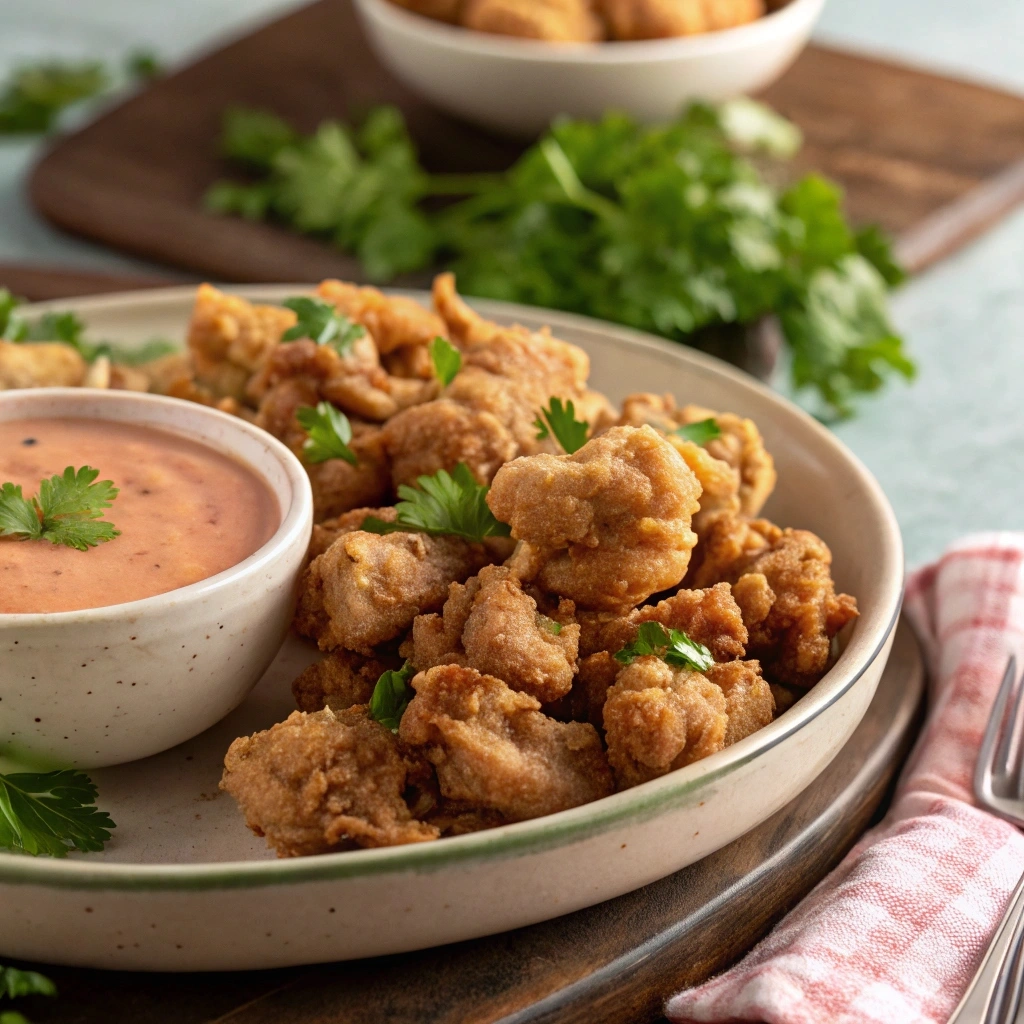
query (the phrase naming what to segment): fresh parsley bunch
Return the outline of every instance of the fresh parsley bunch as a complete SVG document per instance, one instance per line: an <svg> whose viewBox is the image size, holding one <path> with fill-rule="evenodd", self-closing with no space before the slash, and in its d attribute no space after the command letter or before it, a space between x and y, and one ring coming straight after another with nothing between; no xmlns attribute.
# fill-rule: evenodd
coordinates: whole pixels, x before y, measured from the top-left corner
<svg viewBox="0 0 1024 1024"><path fill-rule="evenodd" d="M852 230L845 221L839 187L813 174L782 190L753 161L788 159L799 146L799 130L757 103L742 99L717 108L693 104L671 123L643 127L623 114L610 114L597 122L561 120L505 174L428 176L421 167L400 115L392 107L375 110L360 129L326 121L311 138L300 137L282 120L262 111L230 110L225 119L223 151L257 176L252 184L218 183L206 196L212 209L258 219L275 216L301 231L322 235L360 258L369 277L380 280L445 261L456 271L463 292L593 315L700 347L711 345L722 330L740 330L767 315L777 315L792 353L792 377L798 388L816 395L823 417L848 416L856 394L875 390L894 374L910 379L915 369L888 317L887 291L903 277L878 229ZM422 200L438 196L464 196L449 206L425 208Z"/></svg>

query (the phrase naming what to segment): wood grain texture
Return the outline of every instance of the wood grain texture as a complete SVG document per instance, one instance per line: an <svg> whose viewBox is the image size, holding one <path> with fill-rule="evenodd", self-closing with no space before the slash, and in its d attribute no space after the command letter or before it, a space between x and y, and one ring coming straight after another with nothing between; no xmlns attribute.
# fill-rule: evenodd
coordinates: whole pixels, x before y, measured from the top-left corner
<svg viewBox="0 0 1024 1024"><path fill-rule="evenodd" d="M839 861L879 810L917 732L924 690L922 663L910 628L902 622L889 663L868 714L839 756L809 789L757 829L699 863L646 888L559 919L498 936L412 954L303 969L246 974L173 976L118 974L62 968L46 969L62 990L59 1001L33 1000L24 1010L36 1023L87 1024L100 1019L148 1024L378 1024L640 1024L657 1019L666 996L725 968L754 944Z"/></svg>
<svg viewBox="0 0 1024 1024"><path fill-rule="evenodd" d="M151 288L184 283L188 280L177 277L133 274L119 274L32 266L20 264L0 264L0 288L6 288L15 295L32 302Z"/></svg>
<svg viewBox="0 0 1024 1024"><path fill-rule="evenodd" d="M507 167L520 150L512 143L491 137L432 110L382 69L367 45L349 0L319 0L165 78L79 132L57 141L32 174L30 189L35 206L59 227L136 255L226 281L257 282L363 277L356 261L322 243L278 227L213 216L202 210L201 197L210 183L227 172L218 159L216 144L222 111L233 103L271 108L307 132L324 118L355 114L378 102L394 103L404 111L427 166L433 170L483 170ZM898 236L940 219L940 228L919 232L905 255L915 271L952 251L1024 198L1024 173L1006 179L1005 171L1024 160L1024 98L894 64L812 46L764 96L803 128L806 144L798 166L822 171L846 187L849 211L856 223L877 222ZM401 283L423 283L413 275Z"/></svg>

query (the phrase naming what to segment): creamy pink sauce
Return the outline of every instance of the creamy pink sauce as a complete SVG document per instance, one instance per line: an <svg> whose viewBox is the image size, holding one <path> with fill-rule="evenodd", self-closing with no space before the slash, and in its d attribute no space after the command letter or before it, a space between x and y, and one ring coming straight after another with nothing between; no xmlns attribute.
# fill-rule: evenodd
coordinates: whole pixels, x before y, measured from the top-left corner
<svg viewBox="0 0 1024 1024"><path fill-rule="evenodd" d="M245 560L272 537L280 523L277 501L267 484L253 471L233 459L193 441L153 428L99 420L69 419L28 419L0 422L0 481L21 484L25 498L37 493L41 479L86 465L100 470L99 480L111 480L121 491L104 515L122 535L85 552L39 540L0 539L0 613L56 612L100 607L138 600L174 590L208 578Z"/></svg>

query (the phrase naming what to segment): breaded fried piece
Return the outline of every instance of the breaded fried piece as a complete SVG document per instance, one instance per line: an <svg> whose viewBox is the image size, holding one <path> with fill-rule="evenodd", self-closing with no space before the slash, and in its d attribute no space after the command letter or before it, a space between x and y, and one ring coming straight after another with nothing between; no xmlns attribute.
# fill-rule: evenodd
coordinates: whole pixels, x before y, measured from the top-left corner
<svg viewBox="0 0 1024 1024"><path fill-rule="evenodd" d="M612 38L619 40L633 40L663 38L691 35L735 27L755 20L765 14L764 0L597 0L598 9L608 23Z"/></svg>
<svg viewBox="0 0 1024 1024"><path fill-rule="evenodd" d="M460 538L401 532L384 535L355 531L342 534L330 548L312 562L302 578L295 628L302 635L315 639L323 651L342 647L371 656L376 645L395 639L408 630L417 615L442 608L451 583L466 580L490 560L484 545L470 543Z"/></svg>
<svg viewBox="0 0 1024 1024"><path fill-rule="evenodd" d="M400 296L388 296L373 287L360 286L335 280L325 280L318 286L316 293L318 297L330 303L352 320L364 326L372 337L378 351L382 355L406 346L427 346L436 336L446 336L447 332L444 323L437 314L425 308L413 299Z"/></svg>
<svg viewBox="0 0 1024 1024"><path fill-rule="evenodd" d="M641 657L620 672L614 685L608 692L603 711L608 757L620 789L628 788L685 766L723 749L728 725L727 702L721 689L700 673L672 668L656 657Z"/></svg>
<svg viewBox="0 0 1024 1024"><path fill-rule="evenodd" d="M759 519L752 520L741 516L721 516L714 519L700 538L687 576L686 585L695 588L708 587L720 582L735 582L755 558L769 548L774 539L781 535L780 529L767 520Z"/></svg>
<svg viewBox="0 0 1024 1024"><path fill-rule="evenodd" d="M457 22L463 0L391 0L396 4L417 14L437 20L453 23Z"/></svg>
<svg viewBox="0 0 1024 1024"><path fill-rule="evenodd" d="M310 545L307 552L307 557L310 562L325 551L343 534L361 530L363 522L370 516L388 522L393 522L397 517L397 511L392 505L381 507L359 507L314 524Z"/></svg>
<svg viewBox="0 0 1024 1024"><path fill-rule="evenodd" d="M296 315L291 311L277 306L255 305L239 297L226 294L207 283L198 287L187 338L197 383L211 391L215 398L231 397L244 404L247 398L246 387L252 376L262 368L280 341L283 333L296 323Z"/></svg>
<svg viewBox="0 0 1024 1024"><path fill-rule="evenodd" d="M467 28L489 33L557 42L596 42L604 37L604 27L600 19L595 15L589 0L466 0L461 22Z"/></svg>
<svg viewBox="0 0 1024 1024"><path fill-rule="evenodd" d="M175 351L140 365L138 368L145 373L148 379L148 392L167 395L175 382L194 378L191 355L188 351Z"/></svg>
<svg viewBox="0 0 1024 1024"><path fill-rule="evenodd" d="M759 659L769 679L806 689L814 685L828 667L832 638L858 614L856 599L847 594L836 594L831 575L831 552L822 540L809 531L780 528L765 520L744 521L724 519L714 522L704 544L708 546L696 577L701 580L711 575L737 584L749 615L747 656ZM762 615L770 591L773 597L770 609L760 622L753 621ZM752 577L739 584L741 577Z"/></svg>
<svg viewBox="0 0 1024 1024"><path fill-rule="evenodd" d="M337 715L328 708L313 714L293 712L287 720L253 736L236 739L227 752L221 788L231 794L239 804L253 833L264 837L281 858L325 853L358 846L377 847L425 841L439 837L438 829L414 820L403 795L411 769L390 731L368 717L365 707L353 707Z"/></svg>
<svg viewBox="0 0 1024 1024"><path fill-rule="evenodd" d="M476 809L458 801L442 800L437 808L426 817L427 823L439 829L443 837L467 834L500 826L508 823L507 819L495 811L484 809Z"/></svg>
<svg viewBox="0 0 1024 1024"><path fill-rule="evenodd" d="M634 393L624 400L620 424L637 426L647 423L667 435L701 482L703 490L698 527L718 513L757 515L773 490L777 478L772 457L766 450L759 431L753 421L728 413L718 413L700 406L690 405L679 408L671 394ZM701 446L685 440L674 433L679 427L714 419L722 435ZM699 535L703 531L695 526Z"/></svg>
<svg viewBox="0 0 1024 1024"><path fill-rule="evenodd" d="M496 811L510 821L526 820L586 803L612 793L613 781L599 737L593 727L585 723L556 721L539 712L540 702L527 694L513 690L500 680L463 666L442 665L417 675L411 682L416 694L403 715L399 734L403 742L422 749L436 770L442 796L481 809Z"/></svg>
<svg viewBox="0 0 1024 1024"><path fill-rule="evenodd" d="M312 487L314 506L314 520L321 520L340 515L356 507L375 505L392 497L390 466L385 451L382 431L374 425L352 422L353 437L349 444L358 461L354 466L345 460L332 459L322 463L309 463L303 460ZM296 453L302 458L301 446Z"/></svg>
<svg viewBox="0 0 1024 1024"><path fill-rule="evenodd" d="M523 579L534 579L542 588L572 600L581 608L626 612L656 592L678 585L684 575L696 538L690 527L691 516L697 509L701 485L672 446L651 427L617 427L590 441L573 455L553 456L544 454L515 460L498 471L486 500L497 518L511 526L512 537L524 542L516 558Z"/></svg>
<svg viewBox="0 0 1024 1024"><path fill-rule="evenodd" d="M355 341L350 352L343 356L329 346L322 346L305 339L281 345L272 353L263 369L249 384L248 395L258 403L261 417L275 423L282 417L274 408L289 401L278 396L283 391L286 396L300 383L304 392L319 400L329 401L351 416L380 423L401 410L433 397L436 392L436 382L390 377L380 365L378 354L371 337L364 336Z"/></svg>
<svg viewBox="0 0 1024 1024"><path fill-rule="evenodd" d="M580 652L583 657L599 651L615 653L634 641L643 622L657 621L670 630L682 630L690 639L707 647L718 662L729 661L744 656L748 635L740 607L734 599L729 585L723 583L704 590L681 590L655 605L648 605L633 610L625 616L588 612L578 613L581 627Z"/></svg>
<svg viewBox="0 0 1024 1024"><path fill-rule="evenodd" d="M376 683L385 671L400 669L402 660L396 657L370 658L338 647L321 661L308 667L292 684L292 692L298 708L306 712L316 712L328 707L337 714L355 705L368 704Z"/></svg>
<svg viewBox="0 0 1024 1024"><path fill-rule="evenodd" d="M545 703L558 699L571 689L576 667L579 626L570 620L564 624L539 613L536 601L522 590L519 580L504 566L486 566L464 585L452 584L442 614L419 615L413 624L413 646L410 661L421 671L442 664L466 665L482 673L498 677L515 690L525 692Z"/></svg>
<svg viewBox="0 0 1024 1024"><path fill-rule="evenodd" d="M770 613L776 597L762 573L745 573L732 586L732 594L741 612L743 622L748 632L761 626Z"/></svg>
<svg viewBox="0 0 1024 1024"><path fill-rule="evenodd" d="M86 375L87 367L84 359L75 349L65 343L37 342L25 342L17 343L0 340L0 391L25 388L48 387L76 387L81 385Z"/></svg>
<svg viewBox="0 0 1024 1024"><path fill-rule="evenodd" d="M738 660L712 666L705 674L708 679L719 687L725 696L728 719L724 742L728 747L772 722L775 709L775 702L769 685L761 675L759 663L755 660L746 661Z"/></svg>

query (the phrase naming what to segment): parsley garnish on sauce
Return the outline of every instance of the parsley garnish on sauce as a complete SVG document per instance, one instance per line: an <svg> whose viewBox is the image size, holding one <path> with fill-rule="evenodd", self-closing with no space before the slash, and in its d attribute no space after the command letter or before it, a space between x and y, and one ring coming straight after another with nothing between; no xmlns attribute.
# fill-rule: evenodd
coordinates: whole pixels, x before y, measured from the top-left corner
<svg viewBox="0 0 1024 1024"><path fill-rule="evenodd" d="M462 357L460 352L447 340L439 336L430 343L430 352L435 373L443 386L449 385L460 370L462 365Z"/></svg>
<svg viewBox="0 0 1024 1024"><path fill-rule="evenodd" d="M398 731L401 719L412 697L409 683L415 673L413 666L407 660L400 670L386 670L378 679L369 703L369 716L395 733Z"/></svg>
<svg viewBox="0 0 1024 1024"><path fill-rule="evenodd" d="M684 425L674 431L675 435L700 446L704 446L709 442L721 437L722 432L715 418L709 418L702 421Z"/></svg>
<svg viewBox="0 0 1024 1024"><path fill-rule="evenodd" d="M91 780L83 773L72 770L60 770L41 774L23 773L0 775L0 848L36 856L41 855L65 857L69 851L94 852L102 850L115 825L107 813L99 810L95 805L97 790Z"/></svg>
<svg viewBox="0 0 1024 1024"><path fill-rule="evenodd" d="M335 459L342 459L353 465L358 465L358 459L355 453L349 446L352 436L351 423L345 415L328 402L320 402L315 408L306 406L300 407L296 412L296 418L308 436L303 445L303 453L307 462L315 464Z"/></svg>
<svg viewBox="0 0 1024 1024"><path fill-rule="evenodd" d="M112 523L102 518L104 510L110 507L119 492L110 480L95 482L99 470L84 466L77 471L69 465L62 474L41 481L39 495L28 499L23 496L21 486L8 482L0 484L0 537L8 536L23 540L47 540L54 544L66 546L83 551L121 535Z"/></svg>
<svg viewBox="0 0 1024 1024"><path fill-rule="evenodd" d="M573 454L586 443L589 426L589 422L576 420L574 403L570 399L563 405L561 398L551 397L548 408L542 408L534 424L538 429L537 440L543 440L552 435L567 454Z"/></svg>
<svg viewBox="0 0 1024 1024"><path fill-rule="evenodd" d="M366 335L366 329L360 324L356 323L340 312L331 304L315 297L302 296L285 299L282 305L296 313L297 323L282 335L282 341L286 342L308 338L322 346L327 345L343 356L350 352L355 341Z"/></svg>
<svg viewBox="0 0 1024 1024"><path fill-rule="evenodd" d="M378 534L397 532L422 532L433 535L453 535L477 543L490 536L510 536L510 527L496 519L486 503L488 487L478 484L465 463L459 463L451 473L441 470L431 476L418 477L418 489L402 484L397 491L402 500L396 506L397 517L395 522L386 522L376 517L367 517L361 526L362 530Z"/></svg>
<svg viewBox="0 0 1024 1024"><path fill-rule="evenodd" d="M630 665L636 658L644 656L657 656L673 667L704 672L714 664L713 656L707 648L691 639L682 631L673 628L670 632L659 622L645 622L640 626L637 637L633 642L614 654L615 660L624 665Z"/></svg>

